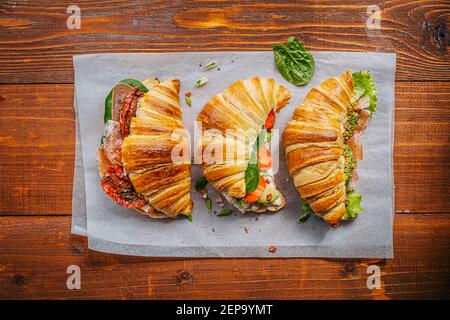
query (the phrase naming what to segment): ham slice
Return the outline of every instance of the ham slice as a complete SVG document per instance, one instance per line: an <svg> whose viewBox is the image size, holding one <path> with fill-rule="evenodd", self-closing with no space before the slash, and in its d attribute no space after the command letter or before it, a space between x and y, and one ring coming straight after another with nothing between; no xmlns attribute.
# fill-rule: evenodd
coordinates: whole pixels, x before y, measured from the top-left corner
<svg viewBox="0 0 450 320"><path fill-rule="evenodd" d="M355 133L351 138L349 138L347 142L352 151L354 159L357 160L362 160L363 158L363 152L362 145L361 132L356 133L356 130Z"/></svg>

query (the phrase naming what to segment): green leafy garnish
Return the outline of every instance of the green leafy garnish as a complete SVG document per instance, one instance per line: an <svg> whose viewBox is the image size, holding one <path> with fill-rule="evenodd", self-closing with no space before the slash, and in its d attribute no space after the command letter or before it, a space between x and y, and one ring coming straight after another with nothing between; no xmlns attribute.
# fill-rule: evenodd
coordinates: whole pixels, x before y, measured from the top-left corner
<svg viewBox="0 0 450 320"><path fill-rule="evenodd" d="M242 199L236 199L236 203L239 208L242 208L244 205L244 200Z"/></svg>
<svg viewBox="0 0 450 320"><path fill-rule="evenodd" d="M185 96L185 100L188 106L191 107L192 104L190 96L186 94Z"/></svg>
<svg viewBox="0 0 450 320"><path fill-rule="evenodd" d="M201 87L207 83L208 82L208 78L206 77L207 76L203 77L195 82L195 87L199 88L200 87Z"/></svg>
<svg viewBox="0 0 450 320"><path fill-rule="evenodd" d="M207 184L208 184L208 180L203 176L196 181L195 185L195 189L200 192L200 191L205 189Z"/></svg>
<svg viewBox="0 0 450 320"><path fill-rule="evenodd" d="M111 90L107 96L105 100L104 122L105 123L112 119L112 98L113 90Z"/></svg>
<svg viewBox="0 0 450 320"><path fill-rule="evenodd" d="M260 172L257 153L265 142L265 139L268 132L266 129L262 129L259 135L254 144L251 156L245 173L246 193L247 195L257 189L260 181Z"/></svg>
<svg viewBox="0 0 450 320"><path fill-rule="evenodd" d="M109 93L105 99L105 104L104 102L105 107L104 118L104 123L109 122L107 121L112 120L112 98L114 87ZM124 79L118 82L122 83L127 84L133 87L138 87L141 92L148 92L148 88L139 81L134 79Z"/></svg>
<svg viewBox="0 0 450 320"><path fill-rule="evenodd" d="M188 221L192 222L193 220L192 216L190 215L186 217Z"/></svg>
<svg viewBox="0 0 450 320"><path fill-rule="evenodd" d="M209 212L210 211L212 210L212 202L210 198L206 198L205 200L205 204Z"/></svg>
<svg viewBox="0 0 450 320"><path fill-rule="evenodd" d="M213 61L211 62L209 62L203 69L204 71L208 71L214 69L218 64L217 62Z"/></svg>
<svg viewBox="0 0 450 320"><path fill-rule="evenodd" d="M376 86L374 81L369 71L359 71L361 72L356 72L352 74L353 81L355 89L354 89L359 95L361 89L364 93L361 96L368 96L370 100L370 104L369 109L372 113L376 111L377 103L377 97Z"/></svg>
<svg viewBox="0 0 450 320"><path fill-rule="evenodd" d="M357 215L361 213L364 210L361 206L361 201L362 197L361 195L356 193L355 189L351 189L347 192L347 196L348 202L346 205L346 212L343 217L342 220L348 220L356 218Z"/></svg>
<svg viewBox="0 0 450 320"><path fill-rule="evenodd" d="M312 55L296 37L290 37L286 44L280 43L273 45L273 49L275 58L275 63L279 71L286 80L295 85L304 85L310 82L314 74L315 68L315 63Z"/></svg>
<svg viewBox="0 0 450 320"><path fill-rule="evenodd" d="M216 215L220 217L224 216L228 216L231 215L233 211L230 209L223 209Z"/></svg>
<svg viewBox="0 0 450 320"><path fill-rule="evenodd" d="M309 205L304 201L302 201L302 214L303 215L299 216L298 221L302 223L306 222L310 216L313 212Z"/></svg>

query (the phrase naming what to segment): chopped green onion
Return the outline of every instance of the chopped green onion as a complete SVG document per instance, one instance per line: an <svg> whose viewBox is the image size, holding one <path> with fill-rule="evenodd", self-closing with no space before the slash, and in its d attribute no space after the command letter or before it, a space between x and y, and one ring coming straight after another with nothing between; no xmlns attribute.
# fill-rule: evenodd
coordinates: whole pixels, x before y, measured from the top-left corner
<svg viewBox="0 0 450 320"><path fill-rule="evenodd" d="M186 102L189 107L193 106L192 105L190 96L186 94L185 97Z"/></svg>
<svg viewBox="0 0 450 320"><path fill-rule="evenodd" d="M228 216L231 215L233 211L230 209L224 209L220 211L220 212L216 215L220 217L224 216Z"/></svg>
<svg viewBox="0 0 450 320"><path fill-rule="evenodd" d="M204 85L208 82L208 78L205 76L200 79L196 81L195 86L196 87L198 88L203 86Z"/></svg>
<svg viewBox="0 0 450 320"><path fill-rule="evenodd" d="M208 71L213 69L218 65L216 61L211 61L213 62L209 62L203 69L204 71Z"/></svg>
<svg viewBox="0 0 450 320"><path fill-rule="evenodd" d="M206 206L209 212L210 211L212 210L212 202L210 198L206 198L205 201Z"/></svg>

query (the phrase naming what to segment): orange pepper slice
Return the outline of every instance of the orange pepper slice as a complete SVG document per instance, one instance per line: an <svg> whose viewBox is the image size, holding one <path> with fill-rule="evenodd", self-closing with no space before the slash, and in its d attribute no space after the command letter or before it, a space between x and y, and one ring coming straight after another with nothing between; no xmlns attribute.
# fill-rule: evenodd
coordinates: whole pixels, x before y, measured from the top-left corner
<svg viewBox="0 0 450 320"><path fill-rule="evenodd" d="M263 145L258 152L258 159L259 161L260 169L264 170L268 170L272 168L272 161L270 152L267 147Z"/></svg>
<svg viewBox="0 0 450 320"><path fill-rule="evenodd" d="M266 121L264 127L265 129L270 130L273 128L275 121L275 109L272 109L269 113L266 119Z"/></svg>
<svg viewBox="0 0 450 320"><path fill-rule="evenodd" d="M258 186L256 190L246 195L243 199L244 201L249 202L257 202L260 198L260 197L266 186L266 183L263 177L261 176L260 175L260 180Z"/></svg>

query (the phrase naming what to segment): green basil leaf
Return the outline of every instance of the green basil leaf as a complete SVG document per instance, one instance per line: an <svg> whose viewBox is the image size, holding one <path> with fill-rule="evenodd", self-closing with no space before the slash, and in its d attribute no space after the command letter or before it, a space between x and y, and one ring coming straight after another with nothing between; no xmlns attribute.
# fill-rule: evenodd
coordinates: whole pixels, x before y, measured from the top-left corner
<svg viewBox="0 0 450 320"><path fill-rule="evenodd" d="M216 215L220 217L224 216L228 216L232 214L234 212L230 209L223 209Z"/></svg>
<svg viewBox="0 0 450 320"><path fill-rule="evenodd" d="M286 44L279 43L273 45L275 63L279 71L286 80L295 85L304 85L310 82L314 74L315 68L315 62L312 55L296 37L290 37Z"/></svg>
<svg viewBox="0 0 450 320"><path fill-rule="evenodd" d="M190 215L186 217L188 221L192 222L193 220L192 216Z"/></svg>
<svg viewBox="0 0 450 320"><path fill-rule="evenodd" d="M105 99L105 104L104 102L105 107L104 116L104 123L109 122L107 121L112 120L112 98L114 87L109 93ZM124 79L120 81L119 82L127 84L133 87L139 87L139 90L143 92L148 92L148 88L139 81L134 79Z"/></svg>

